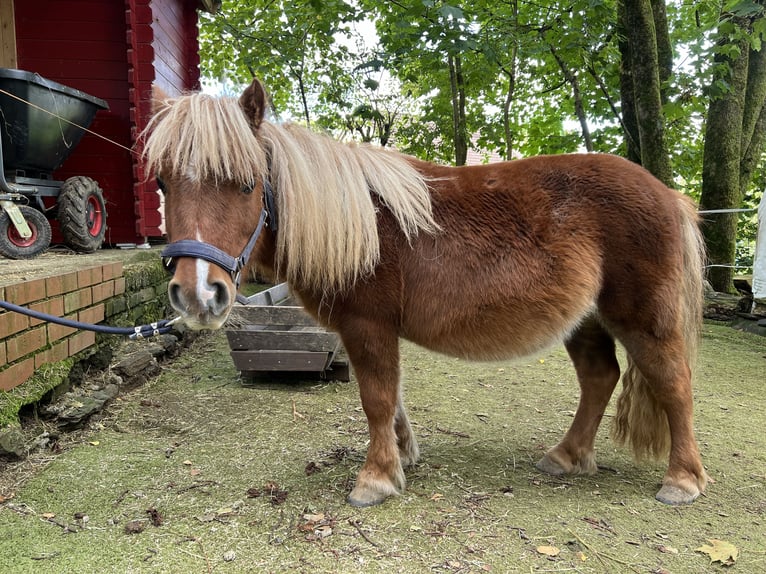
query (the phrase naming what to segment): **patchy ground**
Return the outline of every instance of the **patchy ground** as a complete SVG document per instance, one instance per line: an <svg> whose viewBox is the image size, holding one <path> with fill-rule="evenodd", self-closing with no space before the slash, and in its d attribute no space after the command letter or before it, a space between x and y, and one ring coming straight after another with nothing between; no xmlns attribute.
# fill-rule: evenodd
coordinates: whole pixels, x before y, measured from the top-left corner
<svg viewBox="0 0 766 574"><path fill-rule="evenodd" d="M625 451L615 449L603 428L597 444L602 471L595 477L554 478L539 473L532 464L561 437L571 421L578 397L572 369L562 349L519 363L472 364L441 357L404 343L403 356L407 401L423 454L421 462L407 473L409 487L405 494L372 509L355 509L343 503L366 450L366 424L353 383L304 383L246 386L236 377L222 333L203 337L153 381L118 399L88 430L61 436L54 451L41 451L27 461L6 466L0 482L0 572L78 572L583 572L694 573L723 571L722 562L737 560L726 570L745 573L766 572L766 380L766 338L706 324L696 386L696 425L706 467L715 482L693 506L666 508L653 499L665 465L634 463Z"/></svg>

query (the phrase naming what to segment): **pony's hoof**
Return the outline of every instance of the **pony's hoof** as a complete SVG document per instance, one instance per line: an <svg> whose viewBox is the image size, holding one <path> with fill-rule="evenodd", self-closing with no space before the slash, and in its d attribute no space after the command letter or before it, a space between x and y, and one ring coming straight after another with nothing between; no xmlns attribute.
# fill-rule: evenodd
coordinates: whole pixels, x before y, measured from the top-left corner
<svg viewBox="0 0 766 574"><path fill-rule="evenodd" d="M538 461L535 466L539 470L548 474L555 476L560 476L568 473L568 471L555 461L547 455L546 455Z"/></svg>
<svg viewBox="0 0 766 574"><path fill-rule="evenodd" d="M665 504L674 506L690 504L699 496L700 492L697 490L690 492L676 486L670 485L663 485L655 497L659 501Z"/></svg>
<svg viewBox="0 0 766 574"><path fill-rule="evenodd" d="M351 506L359 508L364 508L378 505L382 503L386 500L387 496L369 496L355 495L355 490L347 497L347 501Z"/></svg>

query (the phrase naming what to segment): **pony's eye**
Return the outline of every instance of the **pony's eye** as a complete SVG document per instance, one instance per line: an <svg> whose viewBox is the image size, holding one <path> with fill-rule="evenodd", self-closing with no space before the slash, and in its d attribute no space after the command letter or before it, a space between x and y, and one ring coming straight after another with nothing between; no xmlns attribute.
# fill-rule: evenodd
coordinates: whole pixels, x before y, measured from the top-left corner
<svg viewBox="0 0 766 574"><path fill-rule="evenodd" d="M241 191L245 194L249 194L253 192L253 184L244 184L242 187Z"/></svg>
<svg viewBox="0 0 766 574"><path fill-rule="evenodd" d="M166 187L164 182L158 175L156 178L156 182L158 186L162 193L166 193Z"/></svg>

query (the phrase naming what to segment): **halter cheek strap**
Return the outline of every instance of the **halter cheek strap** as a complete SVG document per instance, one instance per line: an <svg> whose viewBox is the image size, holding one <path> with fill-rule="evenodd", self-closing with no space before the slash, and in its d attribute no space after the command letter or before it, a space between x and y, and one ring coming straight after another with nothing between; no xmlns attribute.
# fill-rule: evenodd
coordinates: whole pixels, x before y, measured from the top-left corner
<svg viewBox="0 0 766 574"><path fill-rule="evenodd" d="M234 257L220 249L208 243L196 240L188 239L181 240L170 243L162 250L161 255L166 270L173 275L175 271L175 265L174 258L181 257L188 257L200 259L210 262L229 272L237 290L241 280L241 272L249 259L268 218L274 231L277 229L277 223L275 203L271 186L268 181L264 179L264 206L262 210L256 227L239 257Z"/></svg>

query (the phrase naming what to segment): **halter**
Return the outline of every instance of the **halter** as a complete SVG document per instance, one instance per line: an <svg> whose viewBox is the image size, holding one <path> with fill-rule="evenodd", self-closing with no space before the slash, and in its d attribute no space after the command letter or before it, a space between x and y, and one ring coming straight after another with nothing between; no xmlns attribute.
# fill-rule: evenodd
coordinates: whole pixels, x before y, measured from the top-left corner
<svg viewBox="0 0 766 574"><path fill-rule="evenodd" d="M247 263L258 239L268 218L273 231L277 230L276 206L272 188L268 180L264 178L263 187L264 204L256 227L239 257L234 257L220 249L208 243L191 239L186 239L173 242L169 244L162 250L161 255L165 269L172 275L176 268L174 258L183 257L188 257L200 259L210 262L220 267L229 273L235 285L235 290L239 288L242 270Z"/></svg>

